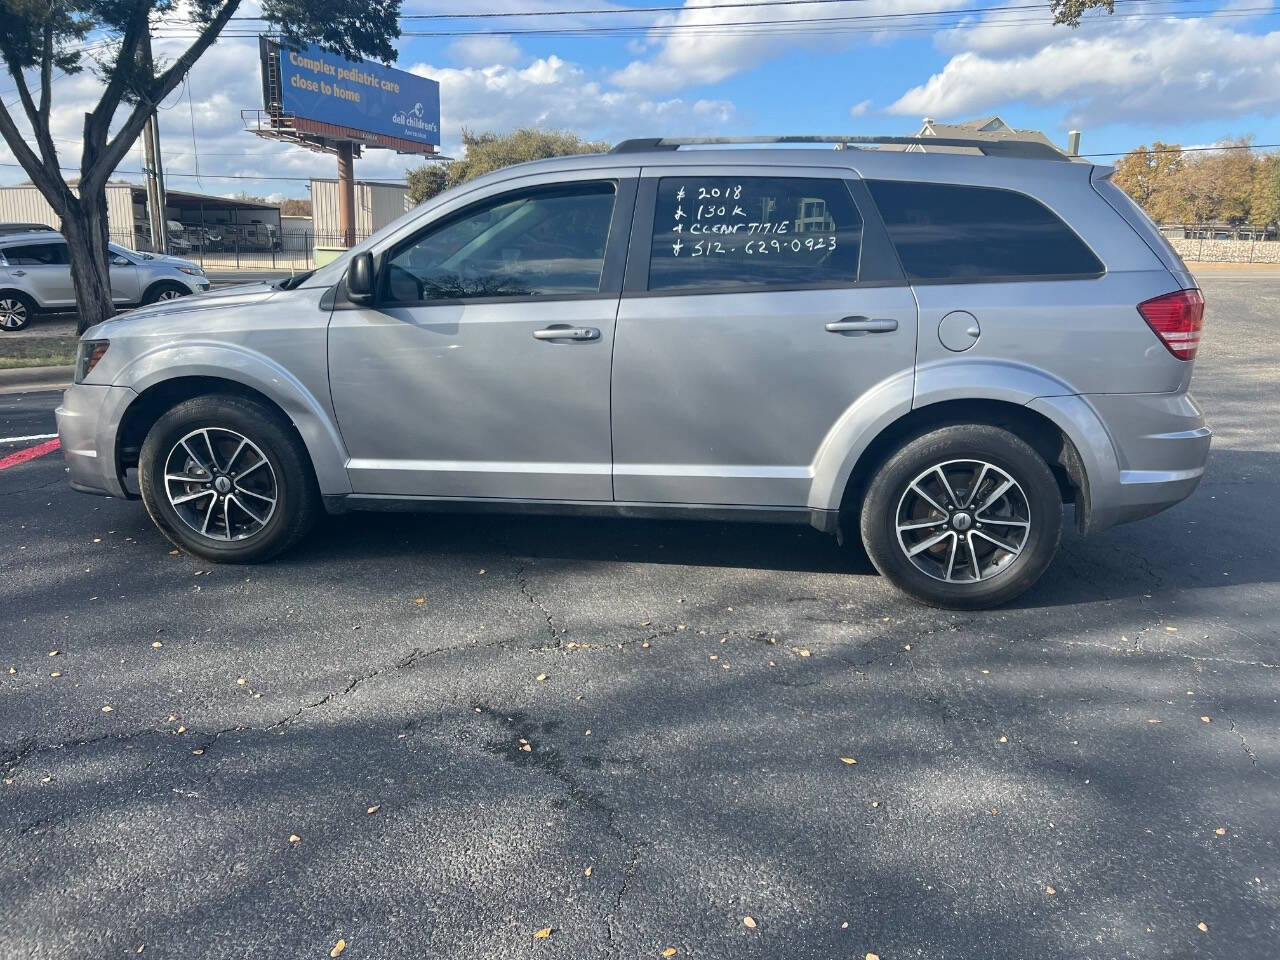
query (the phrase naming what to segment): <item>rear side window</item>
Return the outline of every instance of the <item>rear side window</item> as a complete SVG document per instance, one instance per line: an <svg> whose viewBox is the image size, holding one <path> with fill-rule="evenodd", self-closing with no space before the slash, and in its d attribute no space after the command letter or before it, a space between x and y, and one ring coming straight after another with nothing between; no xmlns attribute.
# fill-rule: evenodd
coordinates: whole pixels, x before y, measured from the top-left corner
<svg viewBox="0 0 1280 960"><path fill-rule="evenodd" d="M1059 217L1034 198L1011 190L970 186L892 181L866 181L907 274L912 281L951 281L1015 280L1093 277L1105 272L1102 263Z"/></svg>
<svg viewBox="0 0 1280 960"><path fill-rule="evenodd" d="M839 179L768 177L687 177L664 178L659 181L651 246L648 290L728 291L847 285L856 283L863 223L845 183Z"/></svg>
<svg viewBox="0 0 1280 960"><path fill-rule="evenodd" d="M46 243L12 246L4 248L3 253L5 258L10 265L64 265L69 263L68 250L66 243Z"/></svg>

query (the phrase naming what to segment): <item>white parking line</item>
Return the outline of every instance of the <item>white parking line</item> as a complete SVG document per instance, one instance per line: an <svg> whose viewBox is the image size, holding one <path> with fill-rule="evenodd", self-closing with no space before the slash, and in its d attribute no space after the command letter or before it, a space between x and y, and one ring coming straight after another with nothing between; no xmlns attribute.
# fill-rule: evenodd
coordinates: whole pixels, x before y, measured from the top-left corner
<svg viewBox="0 0 1280 960"><path fill-rule="evenodd" d="M55 432L52 434L34 435L0 438L0 444L21 442L52 439L58 436Z"/></svg>

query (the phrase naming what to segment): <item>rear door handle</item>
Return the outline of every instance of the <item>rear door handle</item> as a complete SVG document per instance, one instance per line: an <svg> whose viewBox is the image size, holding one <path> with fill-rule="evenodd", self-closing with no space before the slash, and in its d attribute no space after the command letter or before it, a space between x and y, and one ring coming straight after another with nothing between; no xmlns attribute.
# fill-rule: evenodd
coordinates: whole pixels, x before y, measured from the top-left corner
<svg viewBox="0 0 1280 960"><path fill-rule="evenodd" d="M588 327L572 327L568 325L551 325L553 326L533 331L534 339L551 341L560 340L589 341L600 339L600 329Z"/></svg>
<svg viewBox="0 0 1280 960"><path fill-rule="evenodd" d="M898 323L896 319L874 319L858 316L845 318L825 324L826 331L835 333L852 332L876 333L897 331Z"/></svg>

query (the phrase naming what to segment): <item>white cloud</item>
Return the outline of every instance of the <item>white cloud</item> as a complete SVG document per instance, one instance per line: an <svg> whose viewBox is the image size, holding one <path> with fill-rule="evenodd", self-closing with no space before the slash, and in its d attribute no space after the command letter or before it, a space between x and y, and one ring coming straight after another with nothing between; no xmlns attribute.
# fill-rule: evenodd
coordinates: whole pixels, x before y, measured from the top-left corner
<svg viewBox="0 0 1280 960"><path fill-rule="evenodd" d="M648 38L657 51L647 59L636 59L612 76L613 82L624 87L657 91L672 91L692 86L716 83L796 48L838 49L849 44L852 30L870 30L869 25L848 18L947 9L962 5L966 0L853 0L824 3L819 7L804 3L773 5L741 6L741 0L687 0L680 12L657 17ZM807 29L815 19L832 21L827 29ZM873 37L875 33L858 34Z"/></svg>
<svg viewBox="0 0 1280 960"><path fill-rule="evenodd" d="M411 72L434 78L441 84L442 128L446 146L459 143L462 125L474 130L508 130L523 126L571 129L586 136L616 139L629 135L671 135L715 132L733 117L733 104L722 100L652 99L636 91L616 88L592 78L582 66L553 55L539 58L524 67L496 64L484 67L441 68L425 64L413 66Z"/></svg>
<svg viewBox="0 0 1280 960"><path fill-rule="evenodd" d="M1122 121L1183 123L1258 113L1271 115L1280 110L1280 31L1254 35L1199 18L1136 22L1114 21L1092 28L1037 31L1029 47L1027 37L1002 39L994 28L975 37L975 46L953 56L941 71L905 93L887 109L894 114L958 117L1016 103L1062 107L1066 124L1087 127Z"/></svg>
<svg viewBox="0 0 1280 960"><path fill-rule="evenodd" d="M519 46L508 37L491 35L462 37L449 44L448 51L451 58L466 66L484 66L498 64L510 64L520 59L522 52Z"/></svg>
<svg viewBox="0 0 1280 960"><path fill-rule="evenodd" d="M850 116L857 117L865 115L872 108L872 101L869 99L864 99L850 108Z"/></svg>

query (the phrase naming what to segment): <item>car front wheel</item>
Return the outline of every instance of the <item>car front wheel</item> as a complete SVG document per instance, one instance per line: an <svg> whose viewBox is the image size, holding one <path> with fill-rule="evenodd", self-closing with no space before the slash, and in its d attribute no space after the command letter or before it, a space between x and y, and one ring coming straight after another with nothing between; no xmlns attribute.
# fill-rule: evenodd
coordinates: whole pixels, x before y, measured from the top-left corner
<svg viewBox="0 0 1280 960"><path fill-rule="evenodd" d="M875 567L903 591L934 606L963 609L991 607L1009 601L1032 586L1053 560L1060 540L1062 519L1061 492L1045 461L1023 440L1006 430L985 425L960 425L938 428L908 441L889 457L870 482L862 507L860 526L864 546Z"/></svg>
<svg viewBox="0 0 1280 960"><path fill-rule="evenodd" d="M190 290L178 283L160 283L148 290L142 303L148 304L179 299L190 294Z"/></svg>
<svg viewBox="0 0 1280 960"><path fill-rule="evenodd" d="M319 510L319 496L305 451L292 426L273 409L248 398L210 394L185 401L164 414L147 434L139 459L139 483L144 504L159 529L178 547L214 562L255 562L269 559L297 543L308 530Z"/></svg>
<svg viewBox="0 0 1280 960"><path fill-rule="evenodd" d="M14 332L25 328L28 324L35 309L34 304L26 297L12 293L0 294L0 329L9 332Z"/></svg>

